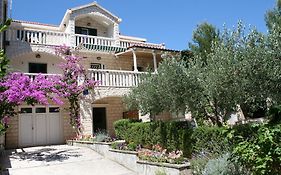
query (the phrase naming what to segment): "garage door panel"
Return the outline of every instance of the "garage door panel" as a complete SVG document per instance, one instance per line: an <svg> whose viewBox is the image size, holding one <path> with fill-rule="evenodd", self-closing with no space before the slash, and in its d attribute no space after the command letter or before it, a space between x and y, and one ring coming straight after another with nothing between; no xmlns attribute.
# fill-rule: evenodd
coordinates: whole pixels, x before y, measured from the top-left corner
<svg viewBox="0 0 281 175"><path fill-rule="evenodd" d="M62 137L61 135L62 131L61 131L62 129L60 120L60 116L59 114L55 115L57 114L53 114L49 116L50 122L50 144L54 144L61 143Z"/></svg>
<svg viewBox="0 0 281 175"><path fill-rule="evenodd" d="M32 118L33 120L33 115L27 114L21 114L20 117L20 129L19 127L20 134L20 138L19 142L21 146L32 146L33 144L33 123Z"/></svg>
<svg viewBox="0 0 281 175"><path fill-rule="evenodd" d="M36 134L35 132L36 140L36 145L46 145L48 143L47 136L48 129L47 128L47 115L43 114L39 114L41 115L35 115L36 127Z"/></svg>

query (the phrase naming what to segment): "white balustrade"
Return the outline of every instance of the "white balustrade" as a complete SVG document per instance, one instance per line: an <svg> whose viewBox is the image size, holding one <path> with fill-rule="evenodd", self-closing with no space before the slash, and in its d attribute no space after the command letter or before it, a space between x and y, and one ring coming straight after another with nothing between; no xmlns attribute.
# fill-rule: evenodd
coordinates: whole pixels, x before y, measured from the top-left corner
<svg viewBox="0 0 281 175"><path fill-rule="evenodd" d="M30 81L34 81L35 77L39 75L38 73L24 73L24 75L26 75L32 80ZM62 76L59 74L39 74L48 78L49 77Z"/></svg>
<svg viewBox="0 0 281 175"><path fill-rule="evenodd" d="M104 87L133 87L138 86L138 85L141 80L141 75L145 73L143 72L123 71L112 70L94 69L89 69L90 78L92 79L100 82L99 86Z"/></svg>
<svg viewBox="0 0 281 175"><path fill-rule="evenodd" d="M30 30L32 29L26 30L22 29L10 28L7 33L7 40L10 41L20 41L27 42L32 44L53 45L61 45L66 44L67 46L76 47L81 45L82 44L86 44L100 46L113 46L117 47L115 39L111 38L97 36L93 36L77 34L71 34L57 31L37 30ZM165 46L158 44L139 42L130 41L121 39L120 42L120 47L118 44L118 47L125 48L127 48L136 45L141 45L154 47L161 48L165 48ZM72 43L75 45L70 45Z"/></svg>
<svg viewBox="0 0 281 175"><path fill-rule="evenodd" d="M80 45L81 44L100 45L98 46L114 46L115 44L115 40L111 38L102 37L94 36L85 35L75 34L76 42L76 46Z"/></svg>
<svg viewBox="0 0 281 175"><path fill-rule="evenodd" d="M59 45L68 44L70 36L71 35L61 32L37 30L25 30L13 29L9 29L7 35L7 40L10 41L23 41L34 44L54 45Z"/></svg>

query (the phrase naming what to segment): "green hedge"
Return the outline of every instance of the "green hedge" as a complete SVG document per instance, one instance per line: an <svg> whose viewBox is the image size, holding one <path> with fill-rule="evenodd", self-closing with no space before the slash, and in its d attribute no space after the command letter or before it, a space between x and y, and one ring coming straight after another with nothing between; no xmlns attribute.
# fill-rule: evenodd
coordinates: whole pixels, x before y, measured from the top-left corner
<svg viewBox="0 0 281 175"><path fill-rule="evenodd" d="M193 154L196 155L211 156L217 156L223 154L223 152L228 152L230 148L230 145L228 140L226 136L227 128L223 127L210 127L204 126L206 127L199 127L195 129L191 137L192 141L193 149Z"/></svg>
<svg viewBox="0 0 281 175"><path fill-rule="evenodd" d="M190 157L192 152L191 137L193 130L190 122L184 121L185 122L175 121L165 122L161 121L144 123L138 122L132 122L128 119L124 119L118 121L114 123L115 132L117 137L125 140L128 142L132 142L143 145L145 147L151 148L153 145L158 144L165 148L169 150L182 150L185 156Z"/></svg>

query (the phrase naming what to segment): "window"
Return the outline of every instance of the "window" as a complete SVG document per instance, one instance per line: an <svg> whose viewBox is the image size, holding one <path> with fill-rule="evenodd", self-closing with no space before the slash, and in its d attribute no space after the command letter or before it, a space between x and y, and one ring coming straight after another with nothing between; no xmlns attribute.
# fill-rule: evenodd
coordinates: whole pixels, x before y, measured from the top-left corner
<svg viewBox="0 0 281 175"><path fill-rule="evenodd" d="M105 66L99 63L91 63L90 66L91 69L105 69Z"/></svg>
<svg viewBox="0 0 281 175"><path fill-rule="evenodd" d="M58 107L50 107L49 109L49 113L59 113L60 112L60 108Z"/></svg>
<svg viewBox="0 0 281 175"><path fill-rule="evenodd" d="M32 113L32 108L21 108L20 111L20 113Z"/></svg>
<svg viewBox="0 0 281 175"><path fill-rule="evenodd" d="M47 73L47 64L43 63L29 63L29 73Z"/></svg>
<svg viewBox="0 0 281 175"><path fill-rule="evenodd" d="M46 113L46 108L42 107L43 108L36 108L35 112L38 113Z"/></svg>
<svg viewBox="0 0 281 175"><path fill-rule="evenodd" d="M97 36L97 29L92 28L80 27L75 27L75 34L88 35L93 36Z"/></svg>

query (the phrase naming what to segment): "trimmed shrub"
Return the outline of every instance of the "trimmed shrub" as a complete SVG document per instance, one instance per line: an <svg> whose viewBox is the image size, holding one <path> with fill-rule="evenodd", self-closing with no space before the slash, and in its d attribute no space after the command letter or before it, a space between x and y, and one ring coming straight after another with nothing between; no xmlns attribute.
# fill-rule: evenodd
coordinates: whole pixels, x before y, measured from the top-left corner
<svg viewBox="0 0 281 175"><path fill-rule="evenodd" d="M172 121L166 122L160 121L144 123L136 122L132 122L128 120L124 119L125 120L120 120L114 123L114 126L117 137L125 140L130 143L132 142L138 145L142 145L146 148L152 148L152 146L158 144L170 151L177 150L182 150L185 157L190 157L192 152L191 147L192 149L191 142L191 137L193 130L190 122L186 121Z"/></svg>
<svg viewBox="0 0 281 175"><path fill-rule="evenodd" d="M195 128L191 138L192 139L193 153L195 157L200 156L216 157L220 155L225 152L228 152L230 147L229 143L227 139L226 134L227 128L223 127L212 127L206 126L202 127Z"/></svg>
<svg viewBox="0 0 281 175"><path fill-rule="evenodd" d="M130 126L129 125L133 123L137 123L141 122L141 120L129 119L122 119L120 120L119 120L115 122L114 123L114 127L116 136L120 139L123 139L128 138L128 130Z"/></svg>

